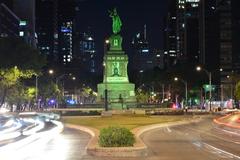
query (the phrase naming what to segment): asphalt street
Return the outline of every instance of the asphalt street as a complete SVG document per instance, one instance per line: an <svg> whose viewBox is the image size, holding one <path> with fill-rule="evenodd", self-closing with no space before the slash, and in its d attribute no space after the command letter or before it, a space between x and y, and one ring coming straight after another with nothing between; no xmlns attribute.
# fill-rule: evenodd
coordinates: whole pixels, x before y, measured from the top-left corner
<svg viewBox="0 0 240 160"><path fill-rule="evenodd" d="M209 118L198 123L193 123L186 125L182 125L171 127L167 127L150 131L144 134L142 137L145 143L149 148L149 155L146 160L180 160L221 160L240 159L240 140L239 136L234 136L219 129L215 128L211 118Z"/></svg>
<svg viewBox="0 0 240 160"><path fill-rule="evenodd" d="M128 160L240 160L240 140L239 136L230 134L217 128L215 128L211 118L207 118L201 122L169 127L160 128L146 132L141 137L146 145L148 146L148 157L126 158L96 157L91 156L86 154L86 146L90 139L90 137L87 133L72 129L67 128L60 134L46 141L41 145L37 144L33 145L27 145L23 152L20 149L19 153L25 153L25 154L17 158L21 160L50 160L54 159L61 160Z"/></svg>

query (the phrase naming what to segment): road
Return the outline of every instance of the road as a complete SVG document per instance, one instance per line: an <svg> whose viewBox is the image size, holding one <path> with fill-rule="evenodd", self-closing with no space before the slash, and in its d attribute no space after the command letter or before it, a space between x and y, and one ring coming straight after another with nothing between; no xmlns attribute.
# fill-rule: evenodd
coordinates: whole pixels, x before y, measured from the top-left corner
<svg viewBox="0 0 240 160"><path fill-rule="evenodd" d="M223 131L216 128L212 121L213 118L207 118L200 122L188 124L189 125L182 125L170 127L166 127L154 130L144 133L141 137L146 145L148 146L148 151L149 153L147 157L129 158L127 160L240 160L240 140L239 136L233 135ZM87 160L126 160L126 158L97 158L86 156L83 157L84 160L88 157Z"/></svg>
<svg viewBox="0 0 240 160"><path fill-rule="evenodd" d="M229 135L229 133L224 132L215 128L211 117L198 123L194 123L190 124L171 127L167 127L150 131L146 133L142 136L144 142L149 148L149 156L145 159L154 160L215 160L221 160L240 159L240 138L236 136Z"/></svg>
<svg viewBox="0 0 240 160"><path fill-rule="evenodd" d="M91 137L88 134L77 130L67 128L60 134L48 139L43 143L36 143L30 144L14 153L18 157L17 160L50 160L54 159L61 160L128 160L236 160L240 160L240 138L237 136L231 136L227 133L215 128L212 122L212 118L208 118L198 123L193 123L186 125L182 125L157 129L144 133L141 137L146 145L148 146L149 153L147 157L125 158L94 157L86 154L86 146Z"/></svg>
<svg viewBox="0 0 240 160"><path fill-rule="evenodd" d="M90 135L86 134L88 133L81 132L77 130L66 128L65 128L63 132L52 139L45 144L40 147L37 147L35 152L29 152L26 156L22 157L22 159L21 160L68 160L77 160L82 159L83 156L87 154L85 148L87 144L90 139Z"/></svg>

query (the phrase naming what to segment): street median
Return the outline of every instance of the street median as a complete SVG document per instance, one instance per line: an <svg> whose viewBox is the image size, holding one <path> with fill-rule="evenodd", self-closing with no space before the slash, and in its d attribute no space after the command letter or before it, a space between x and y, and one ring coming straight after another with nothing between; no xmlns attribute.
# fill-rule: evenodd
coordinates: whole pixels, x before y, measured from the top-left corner
<svg viewBox="0 0 240 160"><path fill-rule="evenodd" d="M147 147L144 143L140 137L143 133L151 130L163 127L171 126L176 125L180 125L199 121L199 117L198 119L194 119L190 121L183 120L183 121L176 122L172 122L161 124L155 124L146 126L142 126L137 128L132 129L131 132L134 134L136 142L135 141L134 146L130 147L103 147L99 146L98 141L99 134L99 130L98 130L94 128L83 126L78 125L66 124L64 125L67 127L80 130L88 133L92 136L89 142L86 147L87 153L90 155L102 157L144 157L148 155Z"/></svg>

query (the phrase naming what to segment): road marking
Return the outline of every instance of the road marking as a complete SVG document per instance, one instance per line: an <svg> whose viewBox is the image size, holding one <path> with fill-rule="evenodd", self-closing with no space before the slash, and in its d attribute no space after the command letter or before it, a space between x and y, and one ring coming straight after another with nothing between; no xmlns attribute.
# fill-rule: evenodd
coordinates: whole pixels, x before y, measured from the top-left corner
<svg viewBox="0 0 240 160"><path fill-rule="evenodd" d="M194 145L200 148L202 148L202 144L199 142L193 142Z"/></svg>
<svg viewBox="0 0 240 160"><path fill-rule="evenodd" d="M186 127L182 126L182 128L187 128L185 129L191 130L198 133L203 134L214 137L221 140L229 142L236 144L239 144L239 142L236 142L232 140L223 138L211 133L207 133L206 131L202 131L197 129L189 128L191 127ZM176 127L178 127L177 125Z"/></svg>
<svg viewBox="0 0 240 160"><path fill-rule="evenodd" d="M216 151L217 154L220 154L228 157L229 158L233 158L240 159L240 157L236 155L229 152L223 150L215 147L206 143L202 143L209 149L213 149L212 150Z"/></svg>
<svg viewBox="0 0 240 160"><path fill-rule="evenodd" d="M168 127L166 127L168 132L172 132L172 130Z"/></svg>
<svg viewBox="0 0 240 160"><path fill-rule="evenodd" d="M214 154L217 154L218 156L223 158L240 159L240 157L231 153L215 147L206 143L197 141L192 143L196 146L196 147L205 149L210 152Z"/></svg>
<svg viewBox="0 0 240 160"><path fill-rule="evenodd" d="M235 132L234 132L224 129L214 126L214 128L225 132L230 133L235 135L240 136L240 134Z"/></svg>

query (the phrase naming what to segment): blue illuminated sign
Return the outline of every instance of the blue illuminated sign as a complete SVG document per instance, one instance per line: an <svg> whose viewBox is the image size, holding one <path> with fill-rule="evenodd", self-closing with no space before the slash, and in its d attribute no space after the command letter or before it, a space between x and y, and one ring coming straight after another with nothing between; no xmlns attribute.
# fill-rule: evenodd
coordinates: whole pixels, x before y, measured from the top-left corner
<svg viewBox="0 0 240 160"><path fill-rule="evenodd" d="M73 31L70 29L65 27L61 27L61 32L66 33Z"/></svg>

